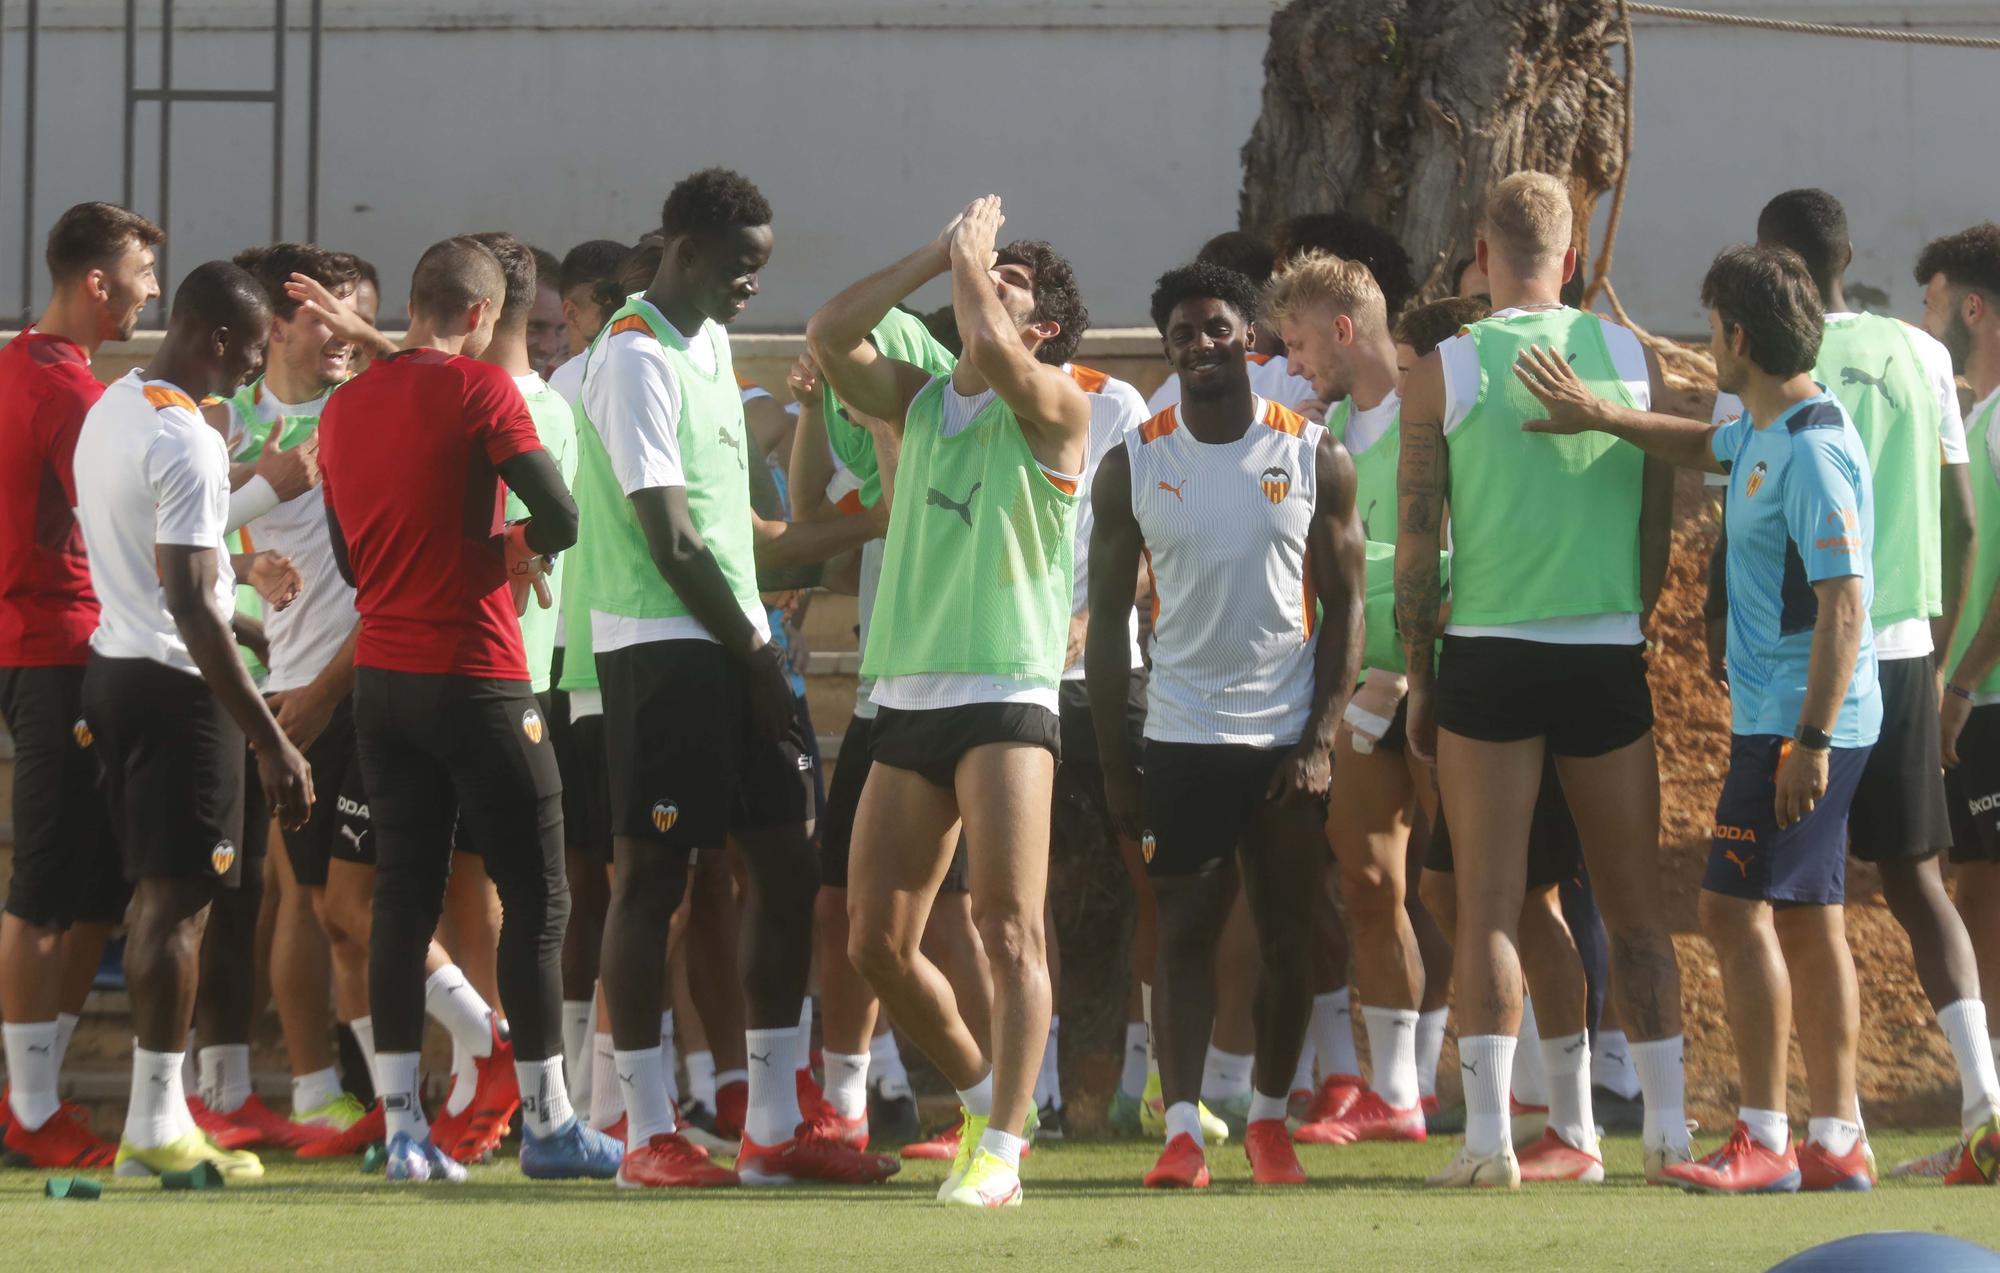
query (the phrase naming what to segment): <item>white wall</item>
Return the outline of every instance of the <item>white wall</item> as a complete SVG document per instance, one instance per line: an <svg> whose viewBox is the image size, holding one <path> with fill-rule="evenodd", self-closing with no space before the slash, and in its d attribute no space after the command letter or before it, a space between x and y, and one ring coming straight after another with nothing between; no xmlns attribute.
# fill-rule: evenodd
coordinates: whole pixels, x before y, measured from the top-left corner
<svg viewBox="0 0 2000 1273"><path fill-rule="evenodd" d="M505 227L558 252L586 237L630 238L656 222L659 201L677 176L713 162L740 167L767 191L777 211L778 251L745 327L792 329L835 288L915 244L969 197L995 189L1009 200L1009 232L1051 239L1075 260L1098 325L1142 324L1150 280L1235 219L1240 150L1257 112L1270 0L947 0L683 0L529 4L526 0L336 0L328 5L319 238L377 260L394 306L417 250L448 231ZM1909 263L1924 238L2000 212L1990 163L1995 56L1646 24L1640 28L1635 174L1617 258L1620 293L1641 320L1670 331L1700 328L1694 286L1716 247L1751 235L1762 199L1793 184L1825 184L1849 204L1859 254L1853 277L1913 313ZM119 198L123 3L72 0L44 9L34 245L39 296L39 239L60 208L85 197ZM200 104L174 108L173 272L269 236L269 112L260 106ZM182 0L175 80L185 86L255 88L269 83L269 8L252 0ZM0 313L19 305L22 6L10 6L0 78ZM1985 7L1951 0L1902 7L1850 0L1733 0L1732 8L1872 20L1907 11L1964 24ZM137 207L158 208L156 107L139 110ZM289 137L303 144L305 40L294 36ZM285 233L303 233L303 173L292 165ZM140 77L151 84L158 48L150 32L141 40Z"/></svg>

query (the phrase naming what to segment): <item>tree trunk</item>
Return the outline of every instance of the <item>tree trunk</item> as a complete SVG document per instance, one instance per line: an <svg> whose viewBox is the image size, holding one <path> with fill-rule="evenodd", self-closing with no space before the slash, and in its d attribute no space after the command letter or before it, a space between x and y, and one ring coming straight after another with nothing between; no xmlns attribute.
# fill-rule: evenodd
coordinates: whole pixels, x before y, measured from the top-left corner
<svg viewBox="0 0 2000 1273"><path fill-rule="evenodd" d="M1479 211L1491 182L1528 168L1561 176L1570 182L1580 260L1596 199L1613 185L1624 163L1624 107L1620 83L1608 51L1624 41L1614 0L1293 0L1273 17L1261 114L1243 151L1242 228L1268 233L1287 217L1308 212L1347 210L1392 230L1409 253L1424 297L1444 294L1451 262L1471 252Z"/></svg>

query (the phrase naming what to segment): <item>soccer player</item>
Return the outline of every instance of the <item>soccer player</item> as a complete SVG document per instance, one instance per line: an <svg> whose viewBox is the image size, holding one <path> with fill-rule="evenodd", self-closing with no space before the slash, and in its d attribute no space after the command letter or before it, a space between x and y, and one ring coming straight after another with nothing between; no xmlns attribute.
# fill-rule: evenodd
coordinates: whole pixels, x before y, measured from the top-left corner
<svg viewBox="0 0 2000 1273"><path fill-rule="evenodd" d="M208 262L189 273L176 294L165 337L153 361L110 386L85 418L76 443L77 510L101 611L83 687L83 723L101 757L110 812L135 889L125 962L135 1037L131 1097L115 1167L120 1175L162 1174L212 1162L228 1179L257 1179L263 1171L255 1154L221 1149L193 1124L180 1072L199 972L197 951L207 910L221 890L235 888L243 873L245 735L249 736L263 791L285 825L302 823L314 798L310 769L259 697L231 637L234 574L222 545L229 504L228 461L223 439L194 406L201 397L230 394L258 367L269 334L269 306L254 279L231 262Z"/></svg>
<svg viewBox="0 0 2000 1273"><path fill-rule="evenodd" d="M501 368L473 360L487 347L502 309L506 276L491 252L475 241L456 237L428 248L412 276L407 344L343 387L322 412L321 456L328 524L340 573L354 585L361 624L355 655L354 721L377 858L369 983L377 1039L376 1084L385 1110L388 1179L463 1181L465 1169L434 1145L419 1095L419 1058L426 991L426 958L442 909L455 821L478 842L502 901L498 975L511 1010L512 1048L523 1117L522 1171L531 1177L610 1176L618 1166L621 1148L574 1117L561 1065L559 948L568 908L560 818L560 784L539 703L532 697L517 615L546 571L547 557L576 541L576 509L517 389ZM501 481L532 513L526 522L502 523Z"/></svg>
<svg viewBox="0 0 2000 1273"><path fill-rule="evenodd" d="M1408 900L1406 871L1414 806L1420 797L1428 804L1433 781L1427 769L1401 745L1401 654L1390 616L1377 611L1366 628L1367 677L1336 736L1327 834L1334 851L1351 937L1355 987L1362 999L1373 1065L1373 1086L1338 1116L1300 1128L1299 1139L1308 1143L1425 1139L1415 1035L1428 981ZM1264 315L1282 334L1293 366L1312 379L1317 393L1330 404L1327 431L1344 446L1355 468L1355 508L1379 578L1392 576L1398 409L1396 350L1382 291L1364 263L1309 250L1283 266L1265 290ZM1377 722L1356 742L1357 711Z"/></svg>
<svg viewBox="0 0 2000 1273"><path fill-rule="evenodd" d="M1312 1003L1306 949L1325 866L1324 801L1339 710L1360 666L1364 550L1351 460L1326 429L1252 392L1246 362L1260 291L1243 275L1201 261L1164 274L1152 297L1152 315L1183 384L1183 402L1155 416L1103 459L1094 485L1093 616L1086 657L1109 804L1121 825L1138 834L1157 896L1160 928L1154 1011L1167 1115L1167 1144L1146 1186L1205 1188L1209 1181L1196 1102L1201 1059L1211 1029L1215 949L1232 899L1218 874L1236 857L1264 959L1257 995L1257 1089L1248 1114L1245 1146L1258 1184L1304 1183L1285 1120L1288 1091ZM1120 602L1133 594L1142 553L1152 579L1155 620L1143 781L1125 747L1120 711L1128 696L1130 656Z"/></svg>
<svg viewBox="0 0 2000 1273"><path fill-rule="evenodd" d="M707 169L678 182L662 207L663 252L650 286L620 308L587 356L579 428L585 535L571 583L588 591L593 646L605 700L615 872L600 969L627 1112L629 1153L619 1181L630 1187L801 1181L878 1182L896 1169L894 1161L854 1151L803 1118L796 1092L798 1025L810 958L810 919L818 875L808 834L814 768L792 706L783 654L771 641L755 574L772 543L812 543L816 527L762 523L751 513L748 440L725 329L753 298L773 245L770 204L749 180L729 170ZM660 1038L669 921L686 893L691 855L722 850L726 836L738 846L748 869L742 985L747 1004L748 1108L735 1172L722 1171L676 1132ZM865 533L830 550L859 545Z"/></svg>
<svg viewBox="0 0 2000 1273"><path fill-rule="evenodd" d="M107 936L123 920L130 893L98 789L92 734L83 725L82 697L90 635L99 619L82 535L72 511L77 499L72 459L85 415L103 392L89 361L104 341L130 339L143 308L159 294L152 250L165 236L142 215L105 203L83 203L66 211L49 231L45 255L53 292L40 320L0 349L0 708L14 747L12 876L0 925L0 1010L9 1083L0 1118L6 1152L34 1167L101 1167L110 1163L115 1148L92 1133L86 1113L57 1094L62 1058L76 1026Z"/></svg>
<svg viewBox="0 0 2000 1273"><path fill-rule="evenodd" d="M2000 806L2000 726L2000 673L2000 517L2000 337L2000 226L1990 222L1930 242L1920 255L1914 274L1925 289L1924 328L1948 349L1954 368L1966 377L1975 398L1966 433L1978 534L1964 613L1954 629L1946 663L1946 694L1940 710L1942 750L1952 825L1952 854L1957 880L1957 904L1976 953L1979 983L1988 995L2000 984ZM1991 1115L1974 1124L1976 1090L1965 1076L1979 1065L1976 1045L1947 1032L1961 1068L1966 1134L1960 1142L1912 1165L1919 1174L1941 1174L1952 1183L1990 1182L2000 1170L2000 1126ZM1961 1001L1954 1010L1966 1014L1978 1001ZM1987 1015L1986 1033L1995 1028Z"/></svg>
<svg viewBox="0 0 2000 1273"><path fill-rule="evenodd" d="M1068 624L1074 524L1091 417L1089 397L1063 370L1088 321L1069 265L1044 242L995 244L1003 217L997 196L976 199L930 243L843 291L808 324L808 345L835 392L855 409L886 422L903 442L887 547L864 674L876 676L875 756L856 818L849 876L850 954L901 1028L944 1071L964 1107L959 1154L939 1196L948 1205L1000 1207L1020 1204L1019 1162L1051 1013L1043 934L1051 792L1060 738L1056 712ZM994 1023L985 1039L970 1033L938 968L920 949L926 916L954 854L963 822L973 915L993 971ZM947 270L964 356L947 378L879 353L866 339L891 306Z"/></svg>
<svg viewBox="0 0 2000 1273"><path fill-rule="evenodd" d="M1322 405L1314 397L1310 381L1292 371L1274 332L1260 332L1258 338L1262 347L1248 353L1253 390L1268 401L1276 401L1290 409L1315 411ZM1195 259L1215 263L1239 271L1261 286L1270 276L1276 259L1271 245L1247 232L1232 231L1217 235L1205 243ZM1145 406L1149 417L1181 400L1180 374L1174 370L1149 396Z"/></svg>
<svg viewBox="0 0 2000 1273"><path fill-rule="evenodd" d="M574 353L567 332L568 307L560 283L561 263L552 253L540 248L530 248L536 275L534 301L528 317L526 333L530 371L544 380L564 361Z"/></svg>
<svg viewBox="0 0 2000 1273"><path fill-rule="evenodd" d="M1672 471L1612 438L1557 440L1520 432L1535 403L1510 375L1515 353L1532 343L1560 346L1595 393L1638 407L1652 400L1655 373L1632 332L1560 303L1561 286L1575 269L1570 202L1561 182L1544 174L1517 173L1495 184L1484 211L1477 253L1491 281L1495 312L1415 363L1402 391L1395 613L1408 665L1407 745L1437 761L1444 813L1453 828L1458 904L1454 975L1467 1097L1466 1144L1434 1184L1513 1188L1521 1176L1510 1138L1508 1098L1522 995L1515 936L1524 897L1529 834L1546 752L1553 752L1613 940L1615 976L1647 1099L1644 1145L1649 1178L1690 1153L1684 1120L1677 963L1659 911L1657 766L1640 622L1665 573ZM1451 622L1438 655L1441 529L1447 499L1453 526ZM1537 551L1520 552L1521 536L1532 536Z"/></svg>
<svg viewBox="0 0 2000 1273"><path fill-rule="evenodd" d="M2000 1098L1973 943L1944 886L1939 856L1952 842L1939 742L1937 650L1949 650L1955 629L1977 625L1977 617L1961 619L1974 549L1968 454L1950 353L1934 337L1895 318L1852 312L1842 280L1852 254L1845 213L1837 199L1822 190L1800 189L1777 195L1759 212L1757 242L1790 249L1804 260L1827 316L1812 376L1841 402L1864 442L1879 510L1871 619L1880 674L1883 725L1854 795L1849 831L1851 855L1878 867L1885 902L1908 936L1919 980L1958 1064L1962 1091L1962 1128L1969 1133L2000 1111ZM1716 421L1741 412L1736 398L1717 395Z"/></svg>
<svg viewBox="0 0 2000 1273"><path fill-rule="evenodd" d="M1609 434L1673 464L1728 474L1731 752L1701 897L1702 925L1717 949L1738 1060L1742 1107L1729 1142L1703 1160L1668 1165L1663 1178L1690 1190L1717 1193L1868 1189L1874 1183L1855 1100L1858 994L1842 910L1848 815L1883 716L1870 618L1875 500L1864 442L1838 399L1811 377L1824 326L1819 291L1805 263L1787 248L1761 245L1726 249L1711 266L1702 287L1719 387L1738 395L1744 413L1723 427L1651 413L1595 395L1556 349L1533 342L1520 351L1514 374L1549 414L1520 426L1533 435ZM1794 1149L1785 1110L1787 1053L1795 1019L1806 1063L1811 1120L1805 1145Z"/></svg>

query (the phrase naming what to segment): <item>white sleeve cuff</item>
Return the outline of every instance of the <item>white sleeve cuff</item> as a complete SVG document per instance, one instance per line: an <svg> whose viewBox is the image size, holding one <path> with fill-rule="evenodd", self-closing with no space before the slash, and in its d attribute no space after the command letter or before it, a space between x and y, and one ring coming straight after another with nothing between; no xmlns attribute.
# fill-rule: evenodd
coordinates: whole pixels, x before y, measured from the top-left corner
<svg viewBox="0 0 2000 1273"><path fill-rule="evenodd" d="M253 475L246 483L231 493L226 532L231 532L275 509L281 501L269 481L260 475Z"/></svg>

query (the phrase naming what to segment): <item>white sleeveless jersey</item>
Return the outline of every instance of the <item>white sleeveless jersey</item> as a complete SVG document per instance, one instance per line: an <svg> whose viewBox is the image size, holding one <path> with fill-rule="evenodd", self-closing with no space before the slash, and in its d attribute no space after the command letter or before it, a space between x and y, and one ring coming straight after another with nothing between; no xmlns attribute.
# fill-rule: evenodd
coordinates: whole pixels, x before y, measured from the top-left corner
<svg viewBox="0 0 2000 1273"><path fill-rule="evenodd" d="M1255 400L1255 420L1240 440L1218 446L1201 442L1180 422L1178 406L1170 407L1125 437L1132 477L1131 498L1154 588L1153 674L1148 689L1147 740L1274 747L1297 743L1309 715L1314 685L1313 646L1315 599L1305 550L1316 497L1316 451L1325 428L1261 396Z"/></svg>

